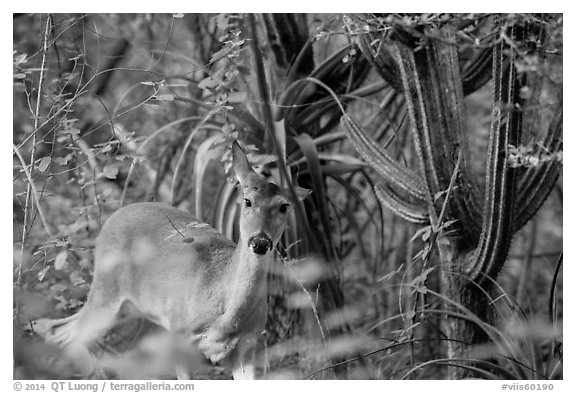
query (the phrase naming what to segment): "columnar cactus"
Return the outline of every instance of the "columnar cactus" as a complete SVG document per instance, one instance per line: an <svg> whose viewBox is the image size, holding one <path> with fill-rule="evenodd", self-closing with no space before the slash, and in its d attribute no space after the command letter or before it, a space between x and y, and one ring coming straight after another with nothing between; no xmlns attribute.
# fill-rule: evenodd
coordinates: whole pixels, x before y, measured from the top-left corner
<svg viewBox="0 0 576 393"><path fill-rule="evenodd" d="M522 88L527 85L527 78L518 72L516 64L520 42L517 36L520 26L496 22L491 27L498 37L463 67L459 61L456 24L451 19L436 23L413 25L409 27L397 24L375 38L373 33L360 35L359 42L364 54L389 84L403 93L411 122L411 131L418 164L414 169L401 165L365 133L351 117L344 115L340 123L357 150L383 179L375 188L380 201L398 215L412 222L431 226L437 234L443 294L451 301L445 304L447 311L453 310L452 304L459 304L471 311L483 322L490 322L489 299L486 295L505 262L512 237L536 212L554 187L559 175L560 162L553 160L526 170L515 165L512 154L519 145L523 126ZM469 154L464 96L484 84L491 77L494 84L490 136L486 160L486 178L483 191L468 171ZM448 317L445 326L448 339L448 355L452 358L463 356L464 347L458 343L476 344L487 340L484 330L477 325L459 318ZM558 152L562 147L562 108L561 101L541 147L549 153ZM447 229L444 222L452 222Z"/></svg>

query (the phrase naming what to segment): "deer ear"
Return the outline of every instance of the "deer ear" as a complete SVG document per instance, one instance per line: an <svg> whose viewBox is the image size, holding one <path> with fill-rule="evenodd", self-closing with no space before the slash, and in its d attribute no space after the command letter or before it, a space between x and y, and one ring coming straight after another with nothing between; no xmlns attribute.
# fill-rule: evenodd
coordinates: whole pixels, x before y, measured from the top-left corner
<svg viewBox="0 0 576 393"><path fill-rule="evenodd" d="M233 169L238 180L242 185L248 177L249 174L255 173L254 172L244 152L236 140L232 145Z"/></svg>
<svg viewBox="0 0 576 393"><path fill-rule="evenodd" d="M298 187L294 187L295 192L299 200L301 201L307 198L312 192L313 191L305 188Z"/></svg>

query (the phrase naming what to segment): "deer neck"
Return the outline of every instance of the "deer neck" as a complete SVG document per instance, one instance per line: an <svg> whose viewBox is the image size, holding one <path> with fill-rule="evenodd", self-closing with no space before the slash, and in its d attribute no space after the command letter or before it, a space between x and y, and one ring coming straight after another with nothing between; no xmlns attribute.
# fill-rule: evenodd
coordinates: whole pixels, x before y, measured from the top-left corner
<svg viewBox="0 0 576 393"><path fill-rule="evenodd" d="M256 255L250 248L245 240L240 238L232 259L231 267L229 271L231 277L228 282L231 283L230 290L230 297L228 300L229 308L239 310L252 305L257 305L259 301L265 301L266 297L266 282L268 270L274 255L274 250L270 251L263 256Z"/></svg>

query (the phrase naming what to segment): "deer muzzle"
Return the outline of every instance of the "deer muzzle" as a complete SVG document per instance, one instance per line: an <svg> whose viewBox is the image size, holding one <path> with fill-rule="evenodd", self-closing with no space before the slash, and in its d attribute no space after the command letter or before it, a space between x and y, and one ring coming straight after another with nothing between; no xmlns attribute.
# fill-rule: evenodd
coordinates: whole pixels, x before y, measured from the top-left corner
<svg viewBox="0 0 576 393"><path fill-rule="evenodd" d="M254 253L258 255L263 255L273 248L273 243L269 236L263 233L260 233L249 239L248 244Z"/></svg>

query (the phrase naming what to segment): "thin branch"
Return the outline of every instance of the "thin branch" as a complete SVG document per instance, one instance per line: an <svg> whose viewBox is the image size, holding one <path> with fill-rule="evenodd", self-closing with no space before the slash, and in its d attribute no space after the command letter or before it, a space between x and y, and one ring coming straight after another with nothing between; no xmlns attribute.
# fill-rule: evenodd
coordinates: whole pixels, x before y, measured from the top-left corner
<svg viewBox="0 0 576 393"><path fill-rule="evenodd" d="M44 70L46 63L46 55L48 47L48 39L51 23L51 17L47 16L46 25L43 40L43 54L40 69L40 73L37 97L36 107L34 115L34 131L31 136L33 138L30 157L31 167L29 172L25 160L17 149L14 150L19 159L27 177L28 181L24 211L23 229L22 233L20 255L20 261L17 279L17 284L20 285L22 281L22 268L24 261L24 250L28 234L27 227L32 226L29 222L33 213L32 205L30 202L30 195L33 193L39 214L49 236L54 236L48 226L44 215L40 205L40 200L33 182L32 173L34 168L36 141L36 131L38 128L38 122L40 111L40 107L42 87L44 76ZM19 307L16 306L16 315L19 315ZM18 306L19 303L18 299L15 299Z"/></svg>
<svg viewBox="0 0 576 393"><path fill-rule="evenodd" d="M46 231L49 236L53 238L54 234L51 230L46 219L40 204L40 196L33 181L32 177L32 173L29 171L24 159L19 150L14 150L21 163L23 169L28 180L28 184L30 188L36 204L36 207L40 216ZM25 242L26 231L24 231L22 244L26 243ZM28 213L27 209L25 212L25 218Z"/></svg>

